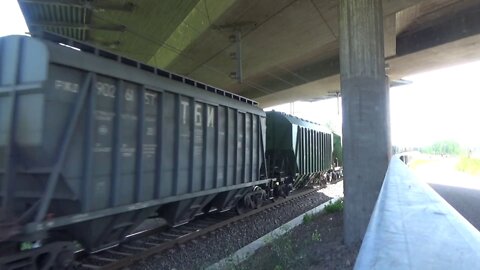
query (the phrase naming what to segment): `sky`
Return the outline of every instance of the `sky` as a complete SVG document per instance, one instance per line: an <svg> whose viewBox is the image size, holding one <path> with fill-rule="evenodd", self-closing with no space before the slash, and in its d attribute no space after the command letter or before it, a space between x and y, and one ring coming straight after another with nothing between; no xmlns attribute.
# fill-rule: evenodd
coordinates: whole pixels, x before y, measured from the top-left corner
<svg viewBox="0 0 480 270"><path fill-rule="evenodd" d="M479 81L480 61L465 64L432 71L403 78L414 83L390 89L390 105L392 140L393 145L412 147L417 146L426 146L442 140L453 140L465 147L480 147L480 85ZM331 126L337 129L341 129L341 117L338 115L335 98L326 101L310 102L296 102L293 107L294 112L297 116ZM290 104L267 108L292 114L292 108Z"/></svg>
<svg viewBox="0 0 480 270"><path fill-rule="evenodd" d="M1 0L0 7L0 36L15 34L25 34L25 32L29 32L20 9L16 0Z"/></svg>
<svg viewBox="0 0 480 270"><path fill-rule="evenodd" d="M305 102L299 101L295 102L293 106L289 103L277 106L269 107L264 110L274 110L292 114L305 119L326 125L333 129L336 133L341 133L341 103L339 103L337 107L337 98L332 98L328 99L315 102ZM341 97L338 101L341 102Z"/></svg>
<svg viewBox="0 0 480 270"><path fill-rule="evenodd" d="M446 68L405 78L414 82L413 84L391 89L391 107L392 141L401 144L427 145L439 140L454 140L465 146L480 147L480 86L479 81L480 61Z"/></svg>
<svg viewBox="0 0 480 270"><path fill-rule="evenodd" d="M480 61L434 71L403 78L414 83L390 89L390 98L392 141L393 145L406 146L425 146L441 140L454 140L467 147L480 147L480 86L478 78L480 69ZM341 117L337 109L337 98L314 102L296 102L293 106L293 113L300 117L328 125L338 132L341 132ZM15 34L25 34L28 30L16 0L1 0L0 7L0 36ZM269 109L292 113L292 105L286 104Z"/></svg>

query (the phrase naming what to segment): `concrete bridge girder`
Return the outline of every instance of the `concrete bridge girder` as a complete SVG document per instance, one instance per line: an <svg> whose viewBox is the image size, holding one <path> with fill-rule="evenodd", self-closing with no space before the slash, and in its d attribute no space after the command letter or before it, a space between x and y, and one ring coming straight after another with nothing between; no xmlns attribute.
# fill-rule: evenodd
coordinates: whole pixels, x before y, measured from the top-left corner
<svg viewBox="0 0 480 270"><path fill-rule="evenodd" d="M33 30L50 30L92 42L123 55L158 66L260 101L261 106L269 106L298 99L320 98L330 91L339 91L338 83L333 80L339 73L338 0L196 0L180 1L172 0L160 1L152 0L124 1L122 5L112 1L89 1L89 8L85 9L73 4L82 1L34 0L19 0L29 26ZM475 0L383 0L385 56L390 65L389 75L394 79L419 70L416 65L408 65L409 61L397 59L444 44L480 34L480 23L475 18L480 18L479 3ZM237 27L242 31L242 59L244 79L240 84L231 75L237 68L232 55L235 51L235 45L230 38ZM480 57L471 51L471 57ZM437 67L421 65L427 69ZM438 61L427 59L425 63Z"/></svg>

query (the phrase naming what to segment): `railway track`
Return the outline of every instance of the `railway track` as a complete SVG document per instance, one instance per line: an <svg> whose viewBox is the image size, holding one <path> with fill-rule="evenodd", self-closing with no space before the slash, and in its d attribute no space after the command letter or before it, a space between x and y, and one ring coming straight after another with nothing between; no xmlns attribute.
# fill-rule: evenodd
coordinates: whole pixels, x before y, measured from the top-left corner
<svg viewBox="0 0 480 270"><path fill-rule="evenodd" d="M261 207L240 215L236 215L231 212L220 213L215 215L209 215L203 216L189 223L174 228L164 229L155 229L137 234L128 238L127 241L118 246L89 255L79 253L77 257L77 263L80 269L109 269L107 270L125 268L135 263L146 259L152 256L160 256L160 254L174 247L201 237L234 223L259 213L281 207L286 204L298 201L319 189L315 188L296 193L286 198L277 200Z"/></svg>

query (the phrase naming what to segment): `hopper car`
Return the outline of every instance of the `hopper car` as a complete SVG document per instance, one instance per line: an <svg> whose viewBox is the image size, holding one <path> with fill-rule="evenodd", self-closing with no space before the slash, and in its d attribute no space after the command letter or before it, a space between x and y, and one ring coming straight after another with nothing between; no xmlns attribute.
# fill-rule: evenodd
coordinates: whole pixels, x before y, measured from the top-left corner
<svg viewBox="0 0 480 270"><path fill-rule="evenodd" d="M269 144L268 115L254 101L183 76L159 69L87 44L46 32L41 39L22 36L11 36L0 39L0 269L64 269L72 264L74 251L80 246L88 252L94 252L117 245L145 220L151 217L163 218L171 227L185 223L206 212L256 208L265 200L288 194L295 174L308 175L327 170L332 162L332 134L315 125L298 121L287 139L294 143L286 144L281 157L270 154L273 146ZM287 153L295 144L300 145L297 151ZM295 159L296 166L281 163ZM283 132L278 128L272 128L269 132Z"/></svg>

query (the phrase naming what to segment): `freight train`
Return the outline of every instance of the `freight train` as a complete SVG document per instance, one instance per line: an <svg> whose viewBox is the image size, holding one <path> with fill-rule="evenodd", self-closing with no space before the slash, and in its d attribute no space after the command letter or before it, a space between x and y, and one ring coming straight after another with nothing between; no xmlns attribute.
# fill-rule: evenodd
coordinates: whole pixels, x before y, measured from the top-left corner
<svg viewBox="0 0 480 270"><path fill-rule="evenodd" d="M207 211L256 208L265 200L287 195L293 187L301 185L332 168L333 134L319 125L289 115L272 112L266 114L254 101L191 79L143 64L84 43L47 33L42 39L20 36L3 37L0 41L0 269L61 269L71 264L74 250L80 245L87 252L95 252L118 244L148 217L161 217L171 226L182 224Z"/></svg>

